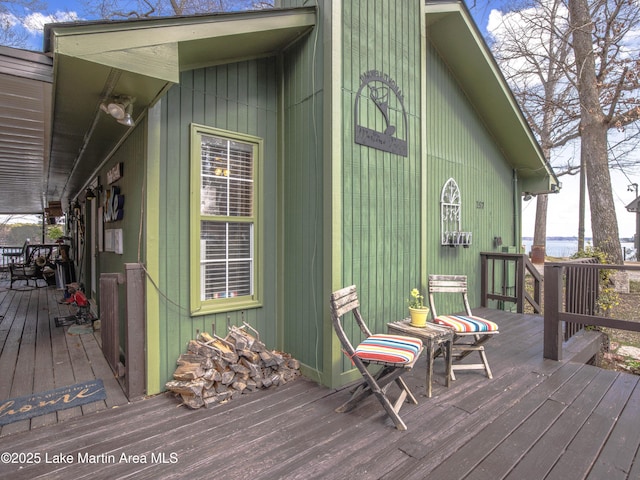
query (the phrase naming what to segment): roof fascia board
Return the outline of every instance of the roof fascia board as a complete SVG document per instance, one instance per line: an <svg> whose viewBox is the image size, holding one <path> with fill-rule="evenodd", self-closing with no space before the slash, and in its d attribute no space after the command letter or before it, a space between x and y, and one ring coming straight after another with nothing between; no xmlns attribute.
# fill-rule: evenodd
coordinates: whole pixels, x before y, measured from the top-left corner
<svg viewBox="0 0 640 480"><path fill-rule="evenodd" d="M315 25L315 8L300 8L302 9L272 10L222 15L184 17L168 17L156 20L106 23L68 24L51 24L47 26L54 41L54 53L79 56L119 50L132 49L172 43L185 42L207 38L213 38L272 30L308 27Z"/></svg>
<svg viewBox="0 0 640 480"><path fill-rule="evenodd" d="M46 26L45 31L48 35L55 55L64 55L74 57L115 68L157 78L178 84L180 70L185 70L180 64L179 45L203 39L211 39L281 30L299 29L306 31L316 23L316 8L303 8L207 16L177 17L139 21L104 23L91 22L80 24L53 24ZM213 59L209 58L201 64L210 64Z"/></svg>

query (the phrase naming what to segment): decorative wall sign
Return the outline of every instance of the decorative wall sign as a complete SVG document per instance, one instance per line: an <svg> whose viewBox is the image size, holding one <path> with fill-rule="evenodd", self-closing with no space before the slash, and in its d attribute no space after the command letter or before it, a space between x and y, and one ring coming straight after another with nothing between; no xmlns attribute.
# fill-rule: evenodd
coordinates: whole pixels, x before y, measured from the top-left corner
<svg viewBox="0 0 640 480"><path fill-rule="evenodd" d="M375 70L364 72L360 77L361 84L356 96L354 111L355 143L399 155L408 156L407 137L407 116L403 102L403 96L397 84L388 74Z"/></svg>
<svg viewBox="0 0 640 480"><path fill-rule="evenodd" d="M120 194L120 188L117 186L112 186L106 193L104 208L104 219L105 223L113 222L122 220L124 213L123 207L124 205L124 195Z"/></svg>
<svg viewBox="0 0 640 480"><path fill-rule="evenodd" d="M113 183L121 178L123 173L123 164L124 163L120 162L115 165L109 170L107 171L106 175L107 179L107 183L109 184Z"/></svg>
<svg viewBox="0 0 640 480"><path fill-rule="evenodd" d="M113 252L114 250L114 230L110 229L105 231L104 248L105 252Z"/></svg>

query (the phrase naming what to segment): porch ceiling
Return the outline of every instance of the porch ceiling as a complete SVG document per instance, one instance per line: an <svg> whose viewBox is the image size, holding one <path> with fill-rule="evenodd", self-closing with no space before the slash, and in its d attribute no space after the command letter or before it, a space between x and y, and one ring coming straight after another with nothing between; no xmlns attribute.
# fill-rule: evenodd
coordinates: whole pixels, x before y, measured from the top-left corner
<svg viewBox="0 0 640 480"><path fill-rule="evenodd" d="M49 137L52 83L52 60L43 54L0 46L0 214L22 213L38 213L43 211L45 185L42 174L44 165L49 161L45 153Z"/></svg>

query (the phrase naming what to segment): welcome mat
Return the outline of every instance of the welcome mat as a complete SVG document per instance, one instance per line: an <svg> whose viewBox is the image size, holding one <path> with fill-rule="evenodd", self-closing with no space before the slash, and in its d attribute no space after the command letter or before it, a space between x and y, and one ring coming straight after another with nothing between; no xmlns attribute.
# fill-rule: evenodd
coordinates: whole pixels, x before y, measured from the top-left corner
<svg viewBox="0 0 640 480"><path fill-rule="evenodd" d="M101 379L82 383L45 392L0 401L0 427L17 421L31 418L97 401L104 400L107 396Z"/></svg>

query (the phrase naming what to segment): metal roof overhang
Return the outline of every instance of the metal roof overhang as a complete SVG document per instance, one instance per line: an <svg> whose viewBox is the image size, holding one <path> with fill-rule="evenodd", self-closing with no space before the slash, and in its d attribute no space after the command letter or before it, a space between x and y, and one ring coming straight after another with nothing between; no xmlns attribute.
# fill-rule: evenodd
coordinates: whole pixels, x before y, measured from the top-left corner
<svg viewBox="0 0 640 480"><path fill-rule="evenodd" d="M181 71L249 59L276 55L312 29L316 21L316 9L311 8L271 9L262 11L182 17L155 18L115 22L91 22L45 25L45 50L54 56L53 127L51 138L50 160L45 173L46 201L62 201L63 208L84 188L102 162L126 135L128 129L100 110L100 104L111 95L127 95L135 98L133 118L138 119L172 85L178 83Z"/></svg>
<svg viewBox="0 0 640 480"><path fill-rule="evenodd" d="M50 58L40 53L0 46L0 214L18 214L41 213L44 208L44 193L43 168L47 163L46 147L49 141L52 82L52 62Z"/></svg>
<svg viewBox="0 0 640 480"><path fill-rule="evenodd" d="M427 37L439 52L486 126L498 143L510 165L517 171L521 191L533 194L552 192L559 190L559 182L552 168L545 159L543 153L489 49L462 2L427 2L425 7L426 15Z"/></svg>

